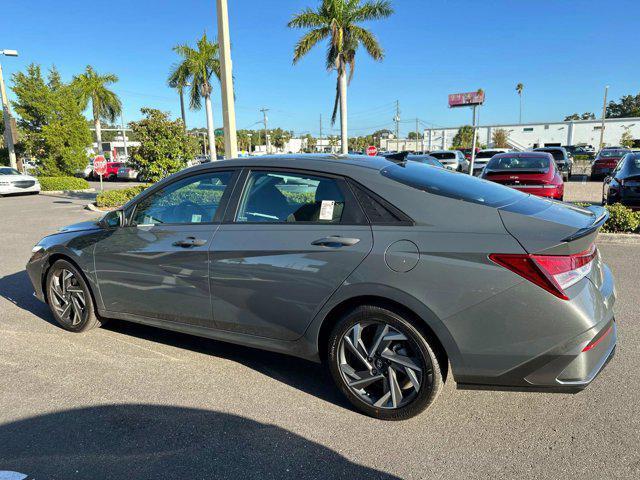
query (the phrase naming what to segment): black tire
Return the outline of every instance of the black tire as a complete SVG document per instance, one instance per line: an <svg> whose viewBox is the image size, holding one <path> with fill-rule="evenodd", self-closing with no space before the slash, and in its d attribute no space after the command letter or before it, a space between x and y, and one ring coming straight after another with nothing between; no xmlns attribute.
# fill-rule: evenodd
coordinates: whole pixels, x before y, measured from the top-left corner
<svg viewBox="0 0 640 480"><path fill-rule="evenodd" d="M433 349L423 334L413 320L405 318L388 309L370 305L362 305L344 315L336 324L329 338L327 357L331 374L338 387L356 409L369 416L383 420L403 420L408 419L424 411L435 399L441 390L443 383L443 378L441 369ZM345 336L358 324L367 324L376 325L387 325L406 337L412 348L411 358L416 360L421 366L419 391L412 391L409 403L395 407L380 407L373 404L373 400L366 401L356 393L352 389L347 383L340 360L342 344L345 340ZM389 386L389 381L385 380L383 385ZM374 369L373 374L378 373Z"/></svg>
<svg viewBox="0 0 640 480"><path fill-rule="evenodd" d="M93 298L90 290L83 275L74 265L67 261L63 260L57 260L50 268L47 273L45 286L46 290L47 302L56 321L63 328L72 332L84 332L99 326L105 322L96 316ZM58 298L61 296L55 292L55 287L54 283L60 281L60 276L63 271L70 272L73 276L71 284L75 290L81 290L84 301L84 308L82 313L77 319L75 307L71 309L70 318L65 318L59 311L62 306ZM69 294L69 298L68 302L74 303L70 297L74 294ZM73 293L80 295L77 291ZM64 291L64 296L68 293Z"/></svg>

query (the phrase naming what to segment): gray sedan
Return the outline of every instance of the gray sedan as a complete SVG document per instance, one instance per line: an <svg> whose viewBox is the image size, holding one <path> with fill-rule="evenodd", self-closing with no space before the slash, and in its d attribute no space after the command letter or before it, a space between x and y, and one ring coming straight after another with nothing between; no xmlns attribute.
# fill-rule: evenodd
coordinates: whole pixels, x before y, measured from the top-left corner
<svg viewBox="0 0 640 480"><path fill-rule="evenodd" d="M105 215L100 221L71 225L39 241L27 266L37 298L48 303L55 320L65 329L81 333L116 318L326 362L339 389L362 412L381 419L398 420L416 415L433 402L446 379L456 381L459 388L512 388L572 392L587 387L614 354L617 336L613 308L615 300L614 282L593 241L607 217L601 206L584 209L536 197L484 180L411 161L392 162L379 157L308 155L252 158L209 163L186 169L152 186L122 208Z"/></svg>

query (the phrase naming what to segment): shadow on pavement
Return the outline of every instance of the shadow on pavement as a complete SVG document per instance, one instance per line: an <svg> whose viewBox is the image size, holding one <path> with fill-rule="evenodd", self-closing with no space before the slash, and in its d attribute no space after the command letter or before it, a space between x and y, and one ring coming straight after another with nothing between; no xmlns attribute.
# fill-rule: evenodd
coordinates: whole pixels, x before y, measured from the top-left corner
<svg viewBox="0 0 640 480"><path fill-rule="evenodd" d="M120 333L190 351L222 358L236 362L308 394L349 410L353 410L350 404L338 390L325 366L306 360L285 355L214 340L123 321L111 320L104 328Z"/></svg>
<svg viewBox="0 0 640 480"><path fill-rule="evenodd" d="M33 287L26 271L24 270L0 278L0 296L6 299L18 307L29 312L50 323L55 323L48 307L33 296Z"/></svg>
<svg viewBox="0 0 640 480"><path fill-rule="evenodd" d="M397 477L353 463L335 451L276 426L262 423L234 415L207 410L145 404L127 404L102 406L62 411L18 421L0 426L0 470L18 471L37 479L196 479L265 479L269 478L314 479L344 478L349 479L393 479Z"/></svg>

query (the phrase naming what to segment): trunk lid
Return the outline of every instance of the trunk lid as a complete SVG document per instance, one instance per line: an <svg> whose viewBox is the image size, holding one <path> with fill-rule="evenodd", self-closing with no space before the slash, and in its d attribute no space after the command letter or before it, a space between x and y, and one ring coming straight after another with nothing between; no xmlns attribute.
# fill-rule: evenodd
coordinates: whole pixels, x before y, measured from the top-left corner
<svg viewBox="0 0 640 480"><path fill-rule="evenodd" d="M511 171L501 170L496 171L490 170L485 170L483 177L488 180L505 185L511 186L526 185L543 185L549 183L547 177L548 169L546 170L528 170L524 171L512 170Z"/></svg>

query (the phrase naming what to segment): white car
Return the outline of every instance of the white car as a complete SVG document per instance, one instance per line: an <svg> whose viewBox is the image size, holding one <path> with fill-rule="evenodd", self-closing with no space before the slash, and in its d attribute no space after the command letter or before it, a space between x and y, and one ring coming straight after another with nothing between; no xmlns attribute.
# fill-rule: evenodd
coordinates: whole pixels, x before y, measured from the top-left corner
<svg viewBox="0 0 640 480"><path fill-rule="evenodd" d="M435 158L448 169L458 171L468 171L469 163L462 152L457 150L436 150L429 152L429 155Z"/></svg>
<svg viewBox="0 0 640 480"><path fill-rule="evenodd" d="M39 193L41 188L37 178L29 175L22 174L18 171L10 167L0 167L0 196L2 195L28 193Z"/></svg>
<svg viewBox="0 0 640 480"><path fill-rule="evenodd" d="M474 160L473 171L473 176L479 176L491 158L495 155L499 153L506 153L512 151L511 149L503 148L493 148L491 149L484 149L479 151L476 155Z"/></svg>
<svg viewBox="0 0 640 480"><path fill-rule="evenodd" d="M136 181L141 182L143 180L139 172L130 167L126 166L123 166L118 169L117 174L117 179L119 180L132 181Z"/></svg>

